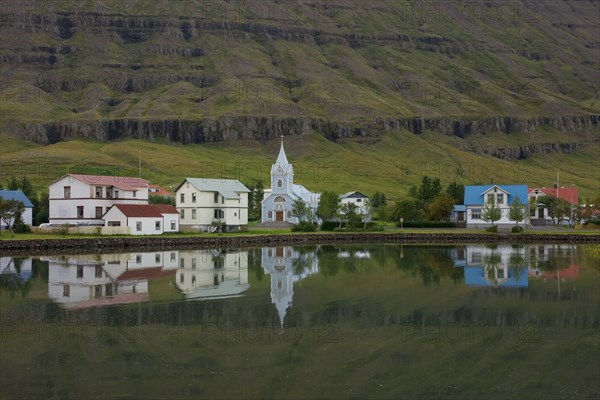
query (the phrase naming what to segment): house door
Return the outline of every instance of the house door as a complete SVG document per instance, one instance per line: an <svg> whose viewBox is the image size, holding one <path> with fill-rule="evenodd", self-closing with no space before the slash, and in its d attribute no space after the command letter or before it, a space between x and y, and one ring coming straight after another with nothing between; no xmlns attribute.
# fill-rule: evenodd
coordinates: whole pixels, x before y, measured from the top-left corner
<svg viewBox="0 0 600 400"><path fill-rule="evenodd" d="M463 212L458 212L457 215L457 222L461 223L465 221L464 216L465 213Z"/></svg>
<svg viewBox="0 0 600 400"><path fill-rule="evenodd" d="M276 221L284 221L284 212L282 211L276 211Z"/></svg>

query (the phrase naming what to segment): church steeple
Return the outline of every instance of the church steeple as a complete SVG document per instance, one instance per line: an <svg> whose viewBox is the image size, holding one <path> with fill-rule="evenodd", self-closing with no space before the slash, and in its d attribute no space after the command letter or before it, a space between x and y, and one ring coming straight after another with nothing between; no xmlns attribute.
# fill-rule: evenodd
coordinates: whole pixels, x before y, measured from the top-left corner
<svg viewBox="0 0 600 400"><path fill-rule="evenodd" d="M277 158L271 169L271 181L272 193L289 193L293 184L293 167L289 162L286 155L283 142L283 137L282 135L279 153Z"/></svg>

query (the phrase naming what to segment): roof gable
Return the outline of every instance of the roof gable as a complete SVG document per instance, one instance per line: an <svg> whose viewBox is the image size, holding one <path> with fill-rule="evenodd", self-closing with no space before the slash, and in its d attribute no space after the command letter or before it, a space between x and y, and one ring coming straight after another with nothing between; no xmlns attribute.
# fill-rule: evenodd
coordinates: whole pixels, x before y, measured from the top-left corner
<svg viewBox="0 0 600 400"><path fill-rule="evenodd" d="M99 176L93 175L71 174L67 174L51 183L51 185L67 177L74 179L89 185L106 186L112 186L124 190L132 191L147 188L148 186L148 181L141 178L117 176Z"/></svg>
<svg viewBox="0 0 600 400"><path fill-rule="evenodd" d="M108 214L113 208L118 209L121 213L127 217L135 218L136 217L140 218L145 217L162 218L164 214L179 214L176 208L170 205L153 205L131 204L116 204L107 211Z"/></svg>
<svg viewBox="0 0 600 400"><path fill-rule="evenodd" d="M341 199L350 198L359 198L364 199L368 198L368 197L360 192L356 191L351 191L353 192L348 192L344 194L339 195L340 200Z"/></svg>
<svg viewBox="0 0 600 400"><path fill-rule="evenodd" d="M507 194L507 203L508 205L512 204L513 199L518 196L521 202L522 203L526 204L528 200L527 189L527 185L497 185L492 184L488 185L469 185L465 186L464 205L484 205L484 200L483 195L488 191L494 187L500 189L503 193Z"/></svg>
<svg viewBox="0 0 600 400"><path fill-rule="evenodd" d="M29 208L33 208L34 206L33 204L26 196L21 190L0 190L0 198L7 200L15 200L19 201L23 203L24 207Z"/></svg>
<svg viewBox="0 0 600 400"><path fill-rule="evenodd" d="M240 199L239 193L247 193L251 191L238 180L230 179L195 178L186 178L177 188L178 191L187 181L199 191L219 192L225 199Z"/></svg>

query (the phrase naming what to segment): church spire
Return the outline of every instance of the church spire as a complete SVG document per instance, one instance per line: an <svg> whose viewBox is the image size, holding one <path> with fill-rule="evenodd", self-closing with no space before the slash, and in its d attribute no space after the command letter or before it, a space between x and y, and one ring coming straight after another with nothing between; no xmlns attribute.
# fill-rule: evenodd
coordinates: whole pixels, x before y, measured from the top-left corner
<svg viewBox="0 0 600 400"><path fill-rule="evenodd" d="M276 163L285 168L288 164L289 165L284 148L283 139L283 134L281 137L281 142L279 154L277 158Z"/></svg>

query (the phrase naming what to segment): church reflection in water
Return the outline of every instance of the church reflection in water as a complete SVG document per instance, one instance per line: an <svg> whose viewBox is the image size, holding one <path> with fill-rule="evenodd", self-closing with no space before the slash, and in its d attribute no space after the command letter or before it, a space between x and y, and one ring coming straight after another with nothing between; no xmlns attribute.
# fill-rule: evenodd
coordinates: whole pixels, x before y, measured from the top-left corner
<svg viewBox="0 0 600 400"><path fill-rule="evenodd" d="M277 310L281 326L283 326L286 313L288 309L292 304L294 292L294 283L319 272L319 267L318 258L315 251L310 251L302 250L289 246L281 246L277 247L268 247L262 248L262 265L266 274L271 275L271 300Z"/></svg>

